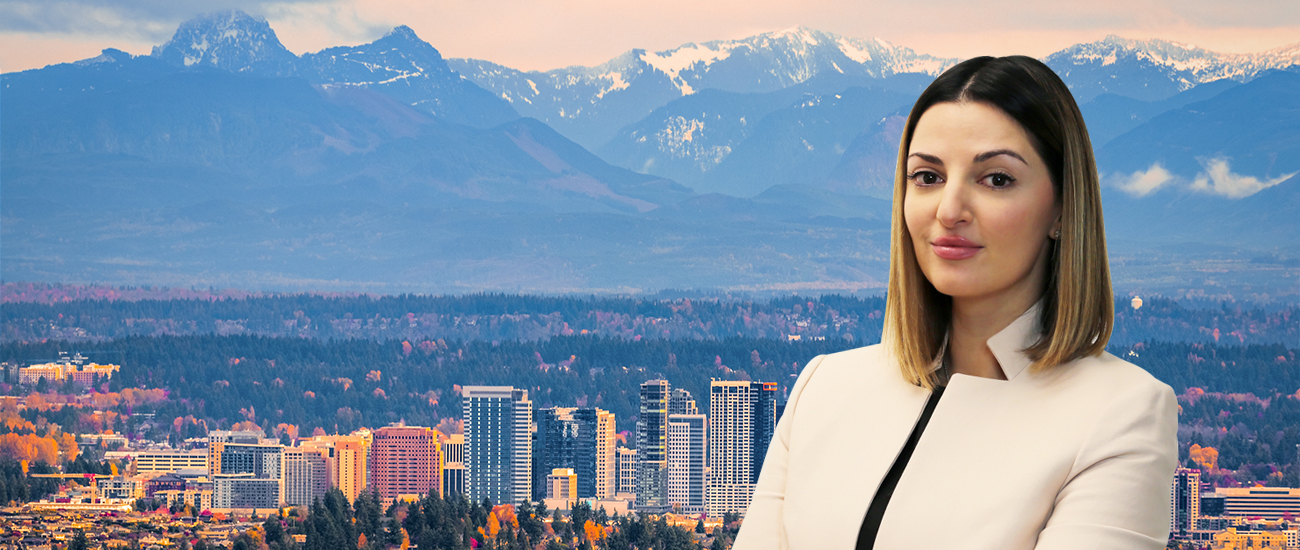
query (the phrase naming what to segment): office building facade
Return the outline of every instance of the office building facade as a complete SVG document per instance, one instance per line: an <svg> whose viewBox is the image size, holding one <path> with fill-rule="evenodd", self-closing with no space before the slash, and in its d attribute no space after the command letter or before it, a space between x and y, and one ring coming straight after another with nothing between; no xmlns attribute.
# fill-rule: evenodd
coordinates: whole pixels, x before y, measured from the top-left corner
<svg viewBox="0 0 1300 550"><path fill-rule="evenodd" d="M350 435L316 436L311 439L300 442L299 446L321 449L326 460L330 486L338 488L347 498L351 504L368 484L368 457L371 438L367 435Z"/></svg>
<svg viewBox="0 0 1300 550"><path fill-rule="evenodd" d="M284 501L284 447L270 442L256 444L228 442L220 439L213 442L210 438L208 453L209 478L215 482L222 475L233 481L226 486L226 493L221 493L214 486L214 498L218 508L240 508L265 507L270 498L265 496L268 486L275 485L273 507ZM237 492L245 488L257 493L243 496ZM238 503L238 506L221 506L225 503ZM239 441L252 441L252 438L240 438ZM251 502L257 506L242 506Z"/></svg>
<svg viewBox="0 0 1300 550"><path fill-rule="evenodd" d="M462 388L463 415L465 442L466 493L473 502L486 498L497 504L516 503L531 499L533 482L532 467L532 405L526 390L505 386L467 386Z"/></svg>
<svg viewBox="0 0 1300 550"><path fill-rule="evenodd" d="M711 516L720 516L728 512L744 515L750 501L776 422L777 387L775 383L747 381L715 381L711 382L709 415L707 512Z"/></svg>
<svg viewBox="0 0 1300 550"><path fill-rule="evenodd" d="M216 474L213 479L213 509L277 509L282 501L280 497L282 486L279 479L257 478L251 473Z"/></svg>
<svg viewBox="0 0 1300 550"><path fill-rule="evenodd" d="M687 514L699 514L705 512L706 498L707 417L698 414L670 414L669 419L668 496L669 505L676 511Z"/></svg>
<svg viewBox="0 0 1300 550"><path fill-rule="evenodd" d="M324 449L308 447L284 448L284 503L296 506L310 506L318 499L323 499L330 486L330 480L327 455Z"/></svg>
<svg viewBox="0 0 1300 550"><path fill-rule="evenodd" d="M431 428L411 426L389 426L374 430L368 463L370 475L370 488L377 493L386 506L402 495L426 496L432 491L441 495L442 485L441 478L442 464L439 432Z"/></svg>
<svg viewBox="0 0 1300 550"><path fill-rule="evenodd" d="M1171 493L1171 522L1170 531L1171 537L1179 537L1186 536L1188 532L1198 528L1197 521L1201 514L1200 505L1201 484L1200 479L1201 471L1196 469L1178 468L1174 475Z"/></svg>
<svg viewBox="0 0 1300 550"><path fill-rule="evenodd" d="M200 469L207 470L208 453L202 449L193 451L146 451L138 453L134 456L135 469L136 473L153 473L157 472L170 473L183 469Z"/></svg>
<svg viewBox="0 0 1300 550"><path fill-rule="evenodd" d="M452 434L442 443L443 465L443 487L442 491L444 496L461 495L465 494L465 472L464 465L465 447L463 434Z"/></svg>
<svg viewBox="0 0 1300 550"><path fill-rule="evenodd" d="M637 450L624 447L618 447L615 451L615 468L617 472L616 477L615 494L635 495L637 488L637 477L638 469Z"/></svg>
<svg viewBox="0 0 1300 550"><path fill-rule="evenodd" d="M666 512L669 508L667 491L668 417L671 388L667 380L650 380L640 386L640 402L637 426L637 458L638 462L636 500L637 509L651 513Z"/></svg>

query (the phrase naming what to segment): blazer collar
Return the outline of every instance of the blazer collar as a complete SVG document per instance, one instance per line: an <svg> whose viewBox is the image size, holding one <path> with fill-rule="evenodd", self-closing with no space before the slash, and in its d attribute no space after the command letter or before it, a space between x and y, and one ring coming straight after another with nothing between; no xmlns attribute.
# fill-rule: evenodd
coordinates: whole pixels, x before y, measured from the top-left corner
<svg viewBox="0 0 1300 550"><path fill-rule="evenodd" d="M1007 380L1011 380L1021 373L1032 363L1032 359L1023 353L1024 349L1036 343L1041 334L1039 317L1044 299L1040 297L1037 302L1006 327L987 340L987 344L1000 365ZM950 331L945 336L938 353L931 367L931 372L940 368L946 352Z"/></svg>

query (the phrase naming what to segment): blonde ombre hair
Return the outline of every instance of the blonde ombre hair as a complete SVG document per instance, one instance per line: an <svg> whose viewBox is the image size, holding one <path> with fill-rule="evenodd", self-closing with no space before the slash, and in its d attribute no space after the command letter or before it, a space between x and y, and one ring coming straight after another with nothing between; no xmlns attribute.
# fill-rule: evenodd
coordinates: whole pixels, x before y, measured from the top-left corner
<svg viewBox="0 0 1300 550"><path fill-rule="evenodd" d="M978 102L993 106L1011 116L1027 131L1040 157L1047 163L1062 211L1060 237L1054 240L1049 261L1040 316L1041 339L1022 352L1032 359L1031 373L1103 352L1113 330L1114 304L1106 249L1099 184L1094 155L1081 113L1068 88L1050 68L1038 60L1026 56L982 57L966 60L945 71L921 94L910 113L900 143L894 187L889 278L882 341L898 362L905 379L930 390L940 383L932 367L951 321L951 297L940 293L926 278L916 258L912 239L904 220L903 203L907 187L906 163L914 130L921 115L935 104L949 102Z"/></svg>

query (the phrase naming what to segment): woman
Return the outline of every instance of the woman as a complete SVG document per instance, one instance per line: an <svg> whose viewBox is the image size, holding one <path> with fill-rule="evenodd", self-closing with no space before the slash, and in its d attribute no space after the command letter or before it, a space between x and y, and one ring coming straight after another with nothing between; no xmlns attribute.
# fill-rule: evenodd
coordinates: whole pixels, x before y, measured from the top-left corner
<svg viewBox="0 0 1300 550"><path fill-rule="evenodd" d="M1083 121L1067 86L1046 66L1030 57L974 58L948 69L923 92L910 114L901 142L895 187L889 287L882 344L814 358L799 375L778 425L734 549L773 549L1156 549L1165 547L1170 525L1169 495L1177 458L1177 405L1173 390L1141 369L1104 351L1114 320L1096 165Z"/></svg>

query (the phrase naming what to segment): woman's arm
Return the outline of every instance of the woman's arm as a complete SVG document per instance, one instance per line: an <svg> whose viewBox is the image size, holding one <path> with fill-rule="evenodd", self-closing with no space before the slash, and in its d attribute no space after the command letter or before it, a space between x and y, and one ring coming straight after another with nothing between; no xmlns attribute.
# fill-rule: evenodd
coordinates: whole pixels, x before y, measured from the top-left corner
<svg viewBox="0 0 1300 550"><path fill-rule="evenodd" d="M759 478L754 490L753 496L732 550L764 550L768 549L783 550L788 547L784 530L783 507L788 453L793 423L799 396L824 356L816 356L801 372L790 392L782 417L778 422L763 463Z"/></svg>
<svg viewBox="0 0 1300 550"><path fill-rule="evenodd" d="M1177 461L1177 425L1178 405L1172 389L1165 384L1153 381L1133 388L1113 397L1103 409L1092 431L1081 448L1067 482L1059 491L1052 513L1038 539L1036 550L1165 549L1170 527L1170 494Z"/></svg>

